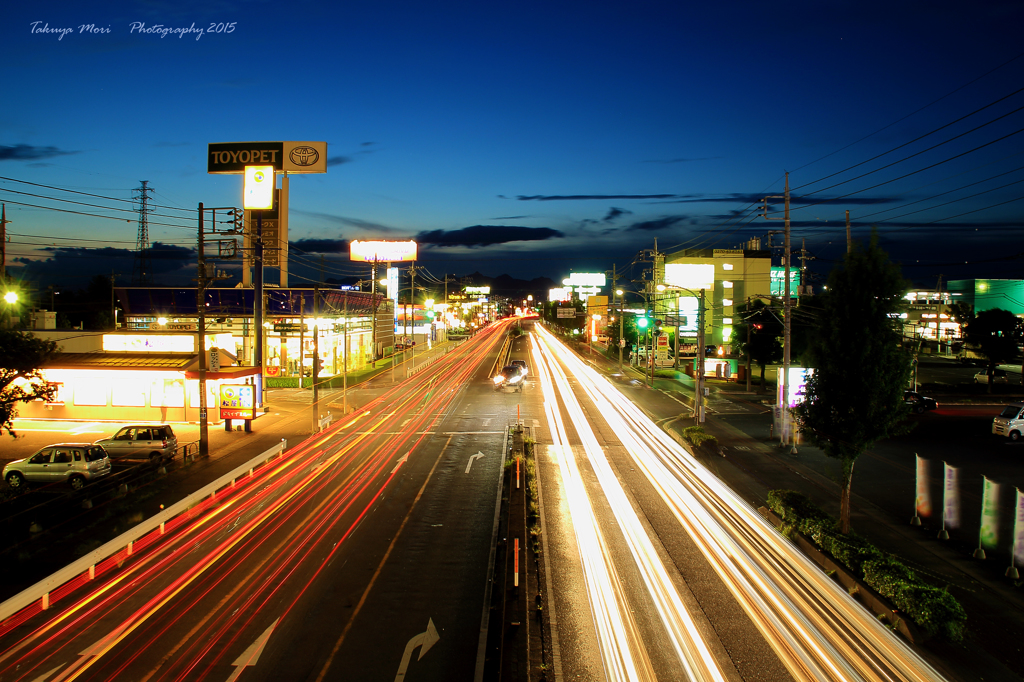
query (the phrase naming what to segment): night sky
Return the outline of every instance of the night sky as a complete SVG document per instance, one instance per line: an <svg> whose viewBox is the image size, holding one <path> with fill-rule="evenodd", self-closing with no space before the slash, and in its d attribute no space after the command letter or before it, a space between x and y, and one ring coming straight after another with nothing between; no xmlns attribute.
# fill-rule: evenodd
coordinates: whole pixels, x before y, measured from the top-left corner
<svg viewBox="0 0 1024 682"><path fill-rule="evenodd" d="M241 203L241 177L206 174L207 143L255 140L326 140L329 172L295 177L291 183L292 285L365 274L366 266L349 263L344 245L351 239L416 239L428 274L564 278L571 271L618 269L639 278L634 261L640 249L733 248L783 226L757 216L761 197L782 194L784 173L790 171L794 245L805 238L812 269L823 278L846 249L844 212L849 209L855 238L866 238L876 224L882 244L918 286L934 287L938 278L1024 278L1024 71L1022 2L733 2L427 3L393 2L157 2L8 3L0 28L4 48L0 129L0 193L9 221L8 272L39 289L49 285L85 287L92 275L115 273L119 284L130 284L138 227L131 191L146 179L153 189L149 234L157 283L190 284L195 271L196 205L231 206ZM781 217L782 201L773 200L770 217Z"/></svg>

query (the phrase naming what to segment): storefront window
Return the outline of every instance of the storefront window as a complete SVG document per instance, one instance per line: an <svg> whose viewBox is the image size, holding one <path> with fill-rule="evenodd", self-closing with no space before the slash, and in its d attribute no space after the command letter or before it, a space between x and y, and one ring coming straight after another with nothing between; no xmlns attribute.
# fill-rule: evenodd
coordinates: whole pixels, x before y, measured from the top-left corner
<svg viewBox="0 0 1024 682"><path fill-rule="evenodd" d="M111 396L111 404L116 407L121 406L146 407L146 400L147 385L144 380L136 379L115 380L112 385Z"/></svg>
<svg viewBox="0 0 1024 682"><path fill-rule="evenodd" d="M184 381L181 379L171 379L157 379L152 382L151 387L151 407L184 407L185 394Z"/></svg>
<svg viewBox="0 0 1024 682"><path fill-rule="evenodd" d="M77 406L107 406L108 402L108 385L104 382L100 381L94 382L84 381L75 385L74 390L74 404Z"/></svg>

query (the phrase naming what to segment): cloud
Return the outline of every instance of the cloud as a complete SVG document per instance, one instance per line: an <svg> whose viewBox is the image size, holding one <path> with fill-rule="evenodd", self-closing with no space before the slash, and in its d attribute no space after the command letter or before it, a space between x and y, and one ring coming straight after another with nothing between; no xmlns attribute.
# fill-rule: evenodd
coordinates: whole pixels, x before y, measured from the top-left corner
<svg viewBox="0 0 1024 682"><path fill-rule="evenodd" d="M341 165L353 162L352 158L347 156L339 155L339 156L328 157L326 164L328 167Z"/></svg>
<svg viewBox="0 0 1024 682"><path fill-rule="evenodd" d="M37 146L22 144L12 145L13 146L0 145L0 160L35 160L51 158L59 156L76 154L81 152L75 151L64 151L52 146L41 147Z"/></svg>
<svg viewBox="0 0 1024 682"><path fill-rule="evenodd" d="M632 212L625 209L614 207L610 207L608 214L603 218L603 222L611 222L618 218L619 216L624 215L632 215Z"/></svg>
<svg viewBox="0 0 1024 682"><path fill-rule="evenodd" d="M564 237L562 232L547 227L535 228L520 226L508 226L476 225L455 230L437 230L421 232L414 238L422 245L431 245L444 248L462 246L474 247L525 241L540 241Z"/></svg>
<svg viewBox="0 0 1024 682"><path fill-rule="evenodd" d="M899 198L887 196L849 197L845 196L833 197L818 195L801 196L792 194L790 200L791 205L802 205L828 203L834 201L850 205L872 205L899 202ZM690 196L656 203L680 204L701 203L724 203L761 204L765 198L766 194L733 193L719 196ZM782 206L783 199L771 198L768 206Z"/></svg>
<svg viewBox="0 0 1024 682"><path fill-rule="evenodd" d="M646 195L519 195L515 198L520 201L559 201L582 200L617 200L621 199L638 200L661 199L673 199L685 197L687 195L663 194L650 194ZM501 198L506 198L502 195L497 195Z"/></svg>
<svg viewBox="0 0 1024 682"><path fill-rule="evenodd" d="M330 254L335 253L343 253L347 254L349 249L349 242L345 240L304 238L297 241L290 241L288 246L304 253Z"/></svg>
<svg viewBox="0 0 1024 682"><path fill-rule="evenodd" d="M645 231L649 232L666 230L675 226L679 223L687 220L688 216L682 215L677 216L668 216L653 220L645 221L634 223L627 228L628 231Z"/></svg>
<svg viewBox="0 0 1024 682"><path fill-rule="evenodd" d="M684 163L704 161L721 159L725 157L717 156L711 157L678 158L670 159L651 159L643 161L646 163L654 163L667 164Z"/></svg>
<svg viewBox="0 0 1024 682"><path fill-rule="evenodd" d="M290 208L290 213L294 215L303 215L318 218L333 223L357 228L363 230L392 233L400 231L398 229L359 219L319 212L306 211L298 209Z"/></svg>
<svg viewBox="0 0 1024 682"><path fill-rule="evenodd" d="M529 215L521 215L517 216L509 216L492 218L492 220L507 220L522 219L529 218Z"/></svg>

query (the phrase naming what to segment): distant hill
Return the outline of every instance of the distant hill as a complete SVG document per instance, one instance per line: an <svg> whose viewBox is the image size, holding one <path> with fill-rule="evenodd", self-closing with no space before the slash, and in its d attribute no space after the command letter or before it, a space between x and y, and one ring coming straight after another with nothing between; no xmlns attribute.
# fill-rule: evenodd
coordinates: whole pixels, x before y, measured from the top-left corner
<svg viewBox="0 0 1024 682"><path fill-rule="evenodd" d="M558 286L551 278L543 277L526 280L518 279L506 274L495 277L484 276L479 271L456 279L461 282L466 281L469 286L490 286L493 295L515 297L532 294L537 302L547 300L548 291Z"/></svg>

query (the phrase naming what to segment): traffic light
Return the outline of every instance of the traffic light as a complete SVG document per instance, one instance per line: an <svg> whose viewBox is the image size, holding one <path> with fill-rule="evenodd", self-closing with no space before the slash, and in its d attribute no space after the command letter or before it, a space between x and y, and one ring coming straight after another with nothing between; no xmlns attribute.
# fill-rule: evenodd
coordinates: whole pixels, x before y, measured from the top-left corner
<svg viewBox="0 0 1024 682"><path fill-rule="evenodd" d="M639 329L643 330L647 328L649 321L647 317L640 317L636 319L636 324Z"/></svg>
<svg viewBox="0 0 1024 682"><path fill-rule="evenodd" d="M318 376L321 373L324 367L323 359L319 357L315 357L315 371Z"/></svg>
<svg viewBox="0 0 1024 682"><path fill-rule="evenodd" d="M655 336L660 336L663 332L662 327L663 321L658 318L655 322L655 328L654 332Z"/></svg>

